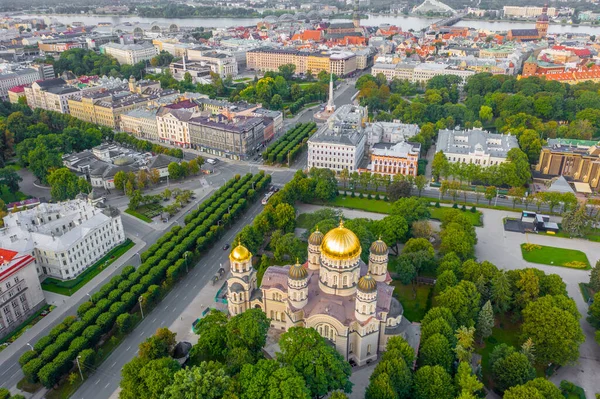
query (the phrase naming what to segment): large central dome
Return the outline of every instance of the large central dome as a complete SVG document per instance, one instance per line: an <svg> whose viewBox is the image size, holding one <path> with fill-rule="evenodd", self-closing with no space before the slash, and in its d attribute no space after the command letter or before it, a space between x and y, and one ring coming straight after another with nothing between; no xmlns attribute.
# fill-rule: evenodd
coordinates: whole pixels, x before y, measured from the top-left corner
<svg viewBox="0 0 600 399"><path fill-rule="evenodd" d="M345 260L357 257L361 254L361 247L360 242L356 234L343 226L343 221L340 221L340 225L338 227L331 230L323 237L321 245L321 253L330 258L338 260Z"/></svg>

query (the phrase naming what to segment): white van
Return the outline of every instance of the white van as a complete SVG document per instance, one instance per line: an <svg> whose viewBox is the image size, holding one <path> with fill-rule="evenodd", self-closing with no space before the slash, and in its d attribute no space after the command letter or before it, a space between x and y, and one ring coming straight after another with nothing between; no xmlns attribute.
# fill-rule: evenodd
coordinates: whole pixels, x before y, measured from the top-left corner
<svg viewBox="0 0 600 399"><path fill-rule="evenodd" d="M214 159L208 158L210 159L206 159L206 162L212 165L214 165L218 162Z"/></svg>

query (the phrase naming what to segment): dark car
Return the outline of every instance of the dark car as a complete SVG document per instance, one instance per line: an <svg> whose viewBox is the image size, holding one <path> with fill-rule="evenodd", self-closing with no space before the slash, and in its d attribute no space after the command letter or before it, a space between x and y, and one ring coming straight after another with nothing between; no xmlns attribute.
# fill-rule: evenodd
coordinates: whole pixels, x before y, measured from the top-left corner
<svg viewBox="0 0 600 399"><path fill-rule="evenodd" d="M223 250L227 250L231 247L230 246L229 244L225 244L223 247Z"/></svg>
<svg viewBox="0 0 600 399"><path fill-rule="evenodd" d="M500 194L499 193L498 198L505 199L509 198L505 195L501 194Z"/></svg>

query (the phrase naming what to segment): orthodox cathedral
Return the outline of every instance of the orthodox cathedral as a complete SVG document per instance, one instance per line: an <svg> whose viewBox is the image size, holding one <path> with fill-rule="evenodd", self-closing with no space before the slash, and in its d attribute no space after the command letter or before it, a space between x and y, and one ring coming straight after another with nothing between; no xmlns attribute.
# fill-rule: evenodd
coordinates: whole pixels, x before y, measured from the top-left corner
<svg viewBox="0 0 600 399"><path fill-rule="evenodd" d="M312 327L335 346L339 353L352 364L363 365L377 359L379 352L384 351L389 336L402 335L414 348L418 345L420 333L418 328L403 317L403 307L392 295L394 287L390 285L391 278L387 270L388 258L388 246L380 239L371 244L368 265L361 260L361 246L358 237L340 222L339 226L324 234L317 230L310 235L308 242L308 260L304 265L298 264L287 266L271 266L266 270L260 287L257 287L256 271L252 265L252 254L241 243L230 252L231 276L227 282L228 287L227 296L229 313L234 316L251 308L261 308L271 320L271 328L284 331L295 326Z"/></svg>

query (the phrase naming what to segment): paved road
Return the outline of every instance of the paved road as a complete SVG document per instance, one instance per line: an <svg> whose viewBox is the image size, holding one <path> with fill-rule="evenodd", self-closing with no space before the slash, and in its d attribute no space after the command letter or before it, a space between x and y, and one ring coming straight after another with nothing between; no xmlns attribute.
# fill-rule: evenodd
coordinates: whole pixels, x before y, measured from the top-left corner
<svg viewBox="0 0 600 399"><path fill-rule="evenodd" d="M170 325L177 320L200 289L209 282L211 278L218 269L220 263L227 263L229 251L222 251L223 245L230 243L241 228L252 222L253 218L262 210L262 206L258 200L247 211L242 219L238 220L235 224L213 247L198 263L195 267L161 302L153 311L146 315L144 320L137 327L88 379L72 397L84 399L106 399L117 389L121 378L120 372L122 367L136 355L139 344L154 333L157 328ZM202 309L197 309L199 317Z"/></svg>
<svg viewBox="0 0 600 399"><path fill-rule="evenodd" d="M127 235L144 241L146 245L139 251L142 252L164 234L164 229L176 223L182 224L186 213L184 212L177 215L170 224L158 224L153 227L126 214L122 214L123 225ZM14 388L19 380L24 378L17 360L29 348L23 343L19 343L23 346L13 355L9 357L0 355L0 386ZM223 163L216 165L216 173L205 177L211 187L217 188L236 174L242 174L250 172L255 173L259 171L258 166L251 166L241 163ZM284 171L267 172L273 174L273 183L283 184L290 180L296 170L282 170ZM33 343L46 334L63 319L61 318L35 334L29 342ZM119 207L125 205L128 201L127 197L117 196L110 196L107 202L111 205ZM84 297L74 303L65 311L65 315L75 315L79 305L88 299ZM183 188L193 189L201 187L200 179L193 179L184 183ZM122 264L139 266L139 257L135 254L128 259ZM113 276L109 275L97 285L97 289ZM197 204L206 198L199 198L192 204ZM98 290L89 290L90 295ZM113 272L118 273L120 267ZM135 332L132 334L140 334Z"/></svg>

